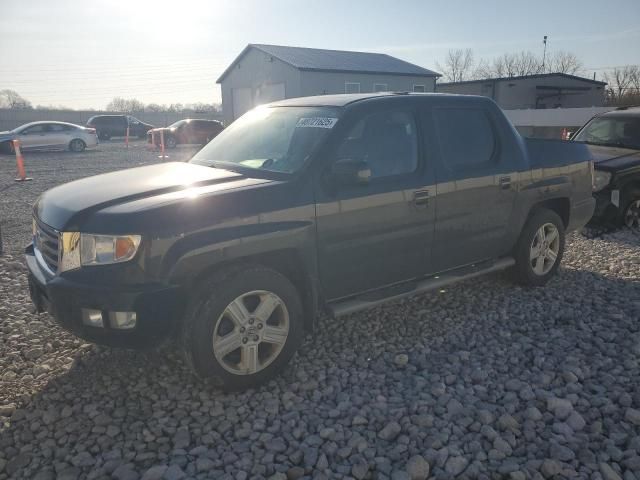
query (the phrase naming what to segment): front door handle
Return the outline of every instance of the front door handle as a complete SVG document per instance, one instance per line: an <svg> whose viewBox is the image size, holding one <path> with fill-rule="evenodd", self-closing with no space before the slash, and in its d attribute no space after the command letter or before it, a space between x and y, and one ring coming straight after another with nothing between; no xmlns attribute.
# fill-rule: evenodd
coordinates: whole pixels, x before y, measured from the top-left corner
<svg viewBox="0 0 640 480"><path fill-rule="evenodd" d="M417 205L421 206L426 205L429 203L429 198L430 194L429 190L419 190L414 192L413 199L414 204Z"/></svg>
<svg viewBox="0 0 640 480"><path fill-rule="evenodd" d="M511 177L509 176L503 176L499 178L499 184L501 189L510 189L511 185Z"/></svg>

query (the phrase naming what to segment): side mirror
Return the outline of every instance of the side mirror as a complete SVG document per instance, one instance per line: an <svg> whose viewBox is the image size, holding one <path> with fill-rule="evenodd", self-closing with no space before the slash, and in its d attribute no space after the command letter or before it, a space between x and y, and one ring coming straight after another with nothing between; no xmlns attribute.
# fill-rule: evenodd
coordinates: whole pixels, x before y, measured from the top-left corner
<svg viewBox="0 0 640 480"><path fill-rule="evenodd" d="M331 167L331 176L336 182L345 185L364 185L368 184L371 177L371 171L366 161L349 158L342 158L333 163Z"/></svg>

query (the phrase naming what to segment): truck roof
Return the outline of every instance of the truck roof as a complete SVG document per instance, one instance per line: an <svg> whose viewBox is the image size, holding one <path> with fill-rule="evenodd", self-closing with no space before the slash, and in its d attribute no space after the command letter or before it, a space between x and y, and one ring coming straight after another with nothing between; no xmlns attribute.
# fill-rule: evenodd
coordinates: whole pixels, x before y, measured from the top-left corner
<svg viewBox="0 0 640 480"><path fill-rule="evenodd" d="M464 95L441 93L425 93L403 92L382 92L378 93L342 94L323 95L293 98L274 102L269 104L271 106L329 106L342 107L357 102L372 99L386 97L404 97L408 96L423 97L460 97Z"/></svg>

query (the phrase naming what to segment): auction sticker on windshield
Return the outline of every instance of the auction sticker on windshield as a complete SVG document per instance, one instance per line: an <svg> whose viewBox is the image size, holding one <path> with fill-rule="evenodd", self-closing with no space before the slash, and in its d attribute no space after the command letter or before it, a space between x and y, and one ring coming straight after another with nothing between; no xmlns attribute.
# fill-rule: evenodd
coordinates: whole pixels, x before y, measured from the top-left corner
<svg viewBox="0 0 640 480"><path fill-rule="evenodd" d="M310 118L300 118L295 126L298 128L310 127L321 128L332 128L338 120L338 118L324 117L314 117Z"/></svg>

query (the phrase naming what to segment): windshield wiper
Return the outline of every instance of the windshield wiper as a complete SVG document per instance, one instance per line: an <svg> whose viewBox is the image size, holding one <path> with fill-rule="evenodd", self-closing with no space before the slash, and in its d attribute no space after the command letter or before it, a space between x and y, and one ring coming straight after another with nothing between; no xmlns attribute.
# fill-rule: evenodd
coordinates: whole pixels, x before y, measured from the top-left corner
<svg viewBox="0 0 640 480"><path fill-rule="evenodd" d="M217 168L236 172L241 173L246 173L247 171L254 170L253 168L244 166L234 163L230 162L218 161L213 161L208 165L212 168Z"/></svg>

